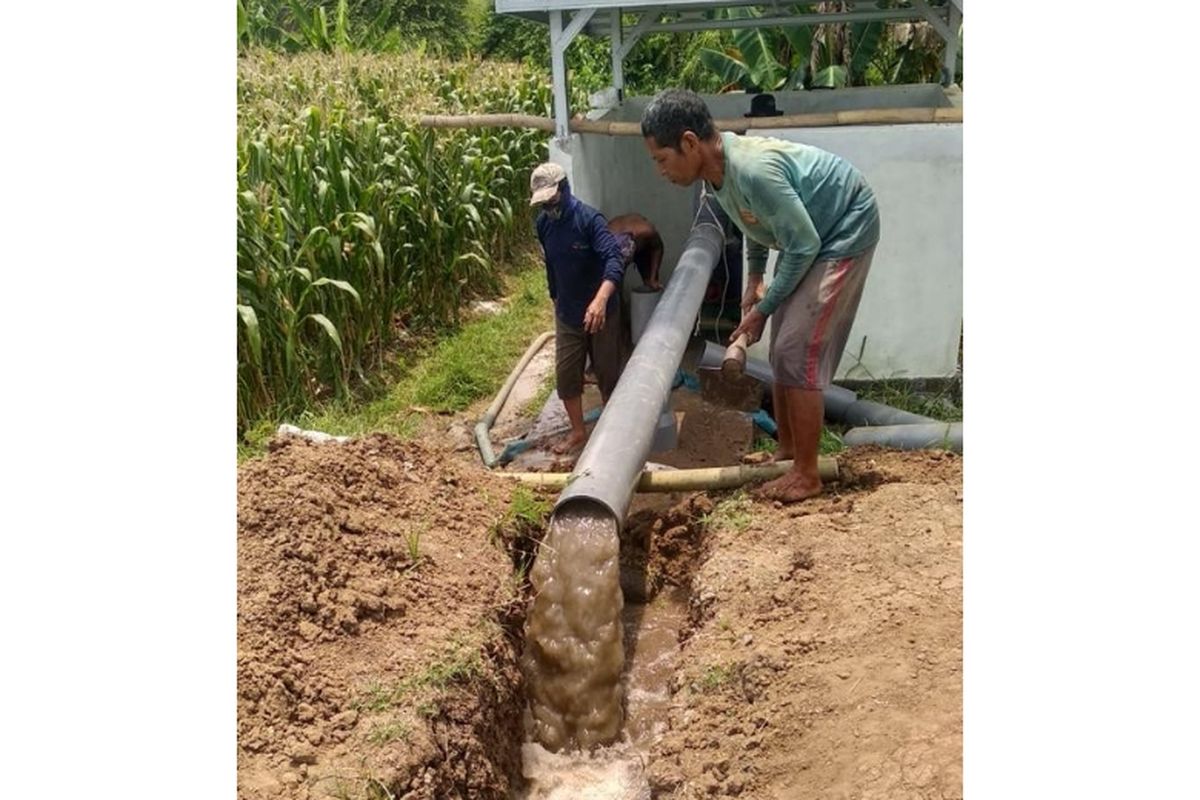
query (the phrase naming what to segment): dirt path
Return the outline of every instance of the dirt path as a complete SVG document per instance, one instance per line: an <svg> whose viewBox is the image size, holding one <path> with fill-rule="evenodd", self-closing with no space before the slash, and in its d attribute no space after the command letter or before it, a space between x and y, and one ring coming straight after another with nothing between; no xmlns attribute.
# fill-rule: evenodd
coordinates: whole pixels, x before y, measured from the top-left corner
<svg viewBox="0 0 1200 800"><path fill-rule="evenodd" d="M424 445L377 435L343 445L280 441L269 455L239 468L238 581L238 795L243 798L505 798L519 791L525 684L516 666L526 599L513 557L532 550L528 527L513 516L514 484L484 469L462 433L465 421L431 418ZM841 454L848 482L820 501L790 509L750 503L733 494L637 497L628 528L631 558L641 546L646 573L642 592L678 585L690 599L690 615L666 714L667 730L651 751L647 769L657 797L842 798L961 798L961 460L953 455L872 451ZM695 424L706 409L692 404L680 430L683 462L693 445L704 460L728 443L700 440L717 428ZM727 436L730 447L744 446L747 428Z"/></svg>

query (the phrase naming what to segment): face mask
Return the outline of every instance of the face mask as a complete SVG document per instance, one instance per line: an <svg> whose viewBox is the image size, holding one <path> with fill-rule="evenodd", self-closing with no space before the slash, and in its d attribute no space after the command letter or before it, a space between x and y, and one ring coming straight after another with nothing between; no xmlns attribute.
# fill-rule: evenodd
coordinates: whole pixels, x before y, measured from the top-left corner
<svg viewBox="0 0 1200 800"><path fill-rule="evenodd" d="M548 204L543 206L543 211L550 219L555 220L559 219L562 214L561 204L556 203L552 205Z"/></svg>

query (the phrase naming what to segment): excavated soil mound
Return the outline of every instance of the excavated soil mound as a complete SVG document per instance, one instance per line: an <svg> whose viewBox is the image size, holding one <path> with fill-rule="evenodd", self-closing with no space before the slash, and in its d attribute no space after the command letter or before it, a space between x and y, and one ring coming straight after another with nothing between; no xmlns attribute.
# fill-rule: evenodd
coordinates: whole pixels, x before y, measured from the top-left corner
<svg viewBox="0 0 1200 800"><path fill-rule="evenodd" d="M501 546L489 546L489 528L502 523L514 487L450 451L376 435L344 444L314 444L298 439L276 439L268 456L241 466L238 478L238 797L507 797L519 774L519 732L523 692L513 637L502 625L521 604L520 587L512 581L512 562Z"/></svg>
<svg viewBox="0 0 1200 800"><path fill-rule="evenodd" d="M703 538L706 557L690 583L692 623L677 663L666 733L653 747L648 762L655 797L684 799L720 796L772 799L813 797L862 800L919 800L962 798L962 458L942 451L906 453L863 448L838 454L845 480L820 499L789 507L718 495Z"/></svg>
<svg viewBox="0 0 1200 800"><path fill-rule="evenodd" d="M444 448L376 435L339 445L280 438L267 456L241 466L238 478L238 788L239 798L504 798L519 796L525 688L517 663L528 595L523 573L540 531L527 515L514 520L516 486L481 466L466 437ZM855 449L838 454L843 479L818 499L790 507L752 500L740 491L636 496L622 536L622 582L631 603L670 589L685 594L688 612L659 737L644 760L646 772L659 798L961 798L961 600L962 460L951 453ZM737 450L749 436L739 431L725 446ZM686 415L681 445L704 427L688 428ZM702 455L735 464L733 454Z"/></svg>

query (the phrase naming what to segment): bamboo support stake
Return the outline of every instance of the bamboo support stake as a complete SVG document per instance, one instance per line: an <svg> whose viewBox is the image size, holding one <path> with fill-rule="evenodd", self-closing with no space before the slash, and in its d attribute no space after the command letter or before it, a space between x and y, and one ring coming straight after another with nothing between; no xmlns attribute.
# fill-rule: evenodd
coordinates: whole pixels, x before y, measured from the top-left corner
<svg viewBox="0 0 1200 800"><path fill-rule="evenodd" d="M964 111L957 107L927 108L867 109L820 113L714 120L717 129L739 133L752 129L770 129L804 127L833 127L847 125L909 124L922 123L962 123ZM435 128L522 127L554 132L554 122L552 118L518 114L481 114L477 115L425 115L419 119L420 126ZM640 122L626 122L582 119L578 118L569 121L571 132L634 136L641 136Z"/></svg>
<svg viewBox="0 0 1200 800"><path fill-rule="evenodd" d="M767 465L742 465L723 467L673 470L643 471L636 487L637 492L665 492L735 488L749 483L768 480L781 476L791 469L793 461L787 460ZM570 473L536 473L498 472L497 474L540 488L561 489L567 485ZM837 461L832 457L819 457L818 462L819 474L823 481L832 482L838 479L839 473Z"/></svg>
<svg viewBox="0 0 1200 800"><path fill-rule="evenodd" d="M518 114L476 114L472 115L430 115L422 116L419 121L421 126L433 128L467 128L490 127L519 127L539 129L554 132L554 122L552 118Z"/></svg>

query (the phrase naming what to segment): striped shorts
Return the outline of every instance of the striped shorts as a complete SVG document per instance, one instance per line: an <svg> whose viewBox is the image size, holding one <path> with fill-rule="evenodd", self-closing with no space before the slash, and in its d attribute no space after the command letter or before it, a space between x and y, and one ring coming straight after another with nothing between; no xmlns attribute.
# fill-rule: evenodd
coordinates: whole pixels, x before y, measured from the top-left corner
<svg viewBox="0 0 1200 800"><path fill-rule="evenodd" d="M769 357L776 384L805 389L823 389L829 385L841 359L859 304L875 248L874 246L864 252L848 258L824 260L814 263L793 292L777 308L773 315Z"/></svg>

